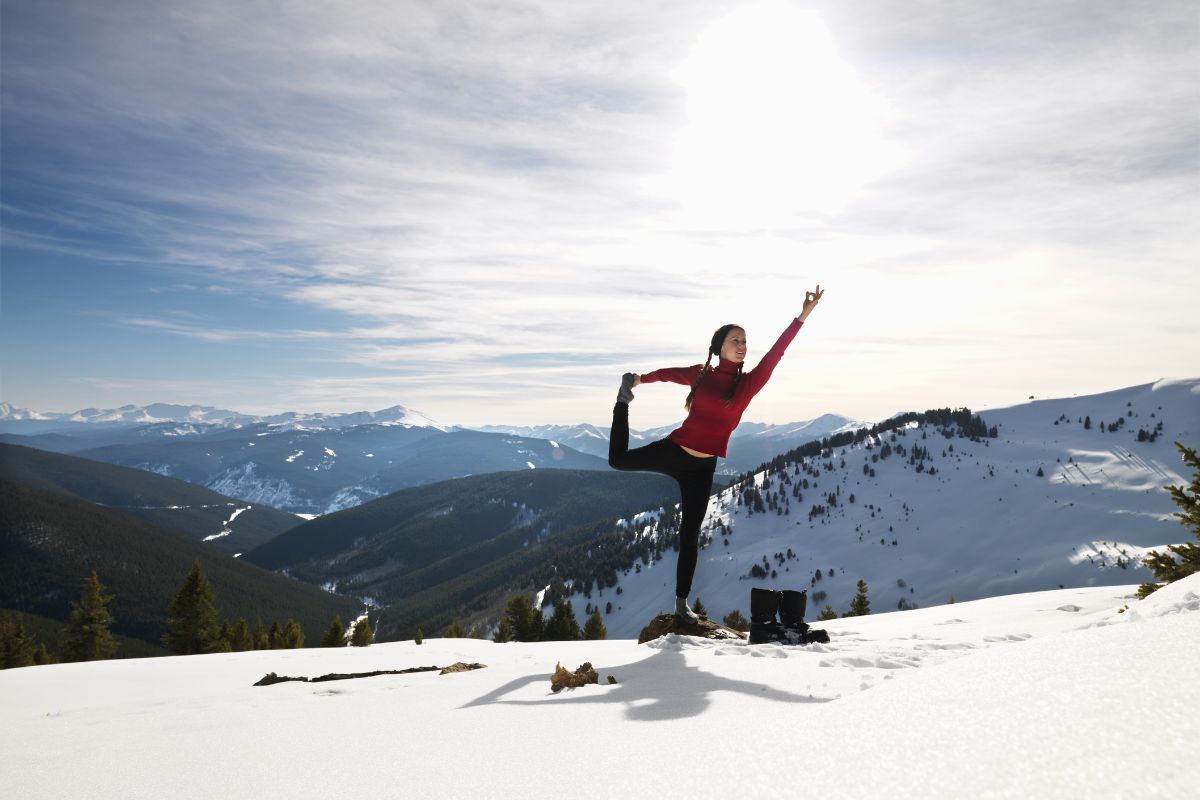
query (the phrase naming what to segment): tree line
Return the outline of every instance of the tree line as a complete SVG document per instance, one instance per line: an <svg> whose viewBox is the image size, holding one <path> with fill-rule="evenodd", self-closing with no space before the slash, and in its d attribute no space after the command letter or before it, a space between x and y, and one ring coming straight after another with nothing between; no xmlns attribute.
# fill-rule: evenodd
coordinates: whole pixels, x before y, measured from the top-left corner
<svg viewBox="0 0 1200 800"><path fill-rule="evenodd" d="M258 619L252 630L244 618L232 623L227 618L218 623L216 598L197 559L169 606L167 629L160 640L173 653L179 655L273 649L302 648L306 640L301 624L291 617L283 624L274 620L268 629ZM59 636L59 649L56 656L27 629L19 615L0 612L0 669L62 662L76 662L109 659L116 655L120 645L110 630L115 620L108 607L115 597L106 593L94 569L83 582L80 600L72 603L69 617ZM338 614L321 640L321 646L369 646L373 641L373 632L366 616L358 619L349 631Z"/></svg>

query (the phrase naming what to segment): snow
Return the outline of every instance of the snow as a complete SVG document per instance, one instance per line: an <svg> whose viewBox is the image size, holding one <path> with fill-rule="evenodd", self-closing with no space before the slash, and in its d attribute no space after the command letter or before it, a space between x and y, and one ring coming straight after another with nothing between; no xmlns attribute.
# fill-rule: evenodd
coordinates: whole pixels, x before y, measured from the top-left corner
<svg viewBox="0 0 1200 800"><path fill-rule="evenodd" d="M27 667L0 672L6 723L0 731L0 745L10 765L4 784L19 798L224 796L354 798L403 795L415 797L539 797L575 794L612 798L642 794L694 798L807 796L828 797L1190 797L1200 778L1193 747L1200 738L1200 692L1192 663L1200 633L1200 574L1136 602L1132 586L1058 590L826 622L830 644L788 647L671 636L640 646L629 640L532 644L446 639L378 644L368 648L304 649ZM420 673L311 684L251 685L268 672L298 676L450 664L458 661L486 663L487 668L459 674ZM552 694L548 679L558 661L571 670L592 661L602 683ZM541 747L530 761L529 740L564 737L563 746ZM355 769L330 768L352 753ZM682 748L696 765L679 764Z"/></svg>
<svg viewBox="0 0 1200 800"><path fill-rule="evenodd" d="M771 489L789 496L789 513L749 513L731 488L711 498L700 551L690 598L699 597L714 620L737 608L748 618L750 587L807 590L813 615L828 603L840 614L848 608L859 578L866 581L876 613L906 606L932 607L948 602L1074 586L1120 585L1151 580L1141 558L1189 536L1173 514L1177 509L1164 487L1190 481L1173 441L1195 446L1200 436L1200 398L1190 391L1199 378L1156 389L1147 384L1076 398L1038 400L980 413L986 425L999 427L997 439L944 438L934 425L911 426L883 437L893 448L926 447L936 474L920 473L899 453L873 461L882 451L880 439L836 448L831 455L804 459L804 465L820 476L788 466L791 484L784 485L782 472L770 474ZM573 574L577 590L569 598L580 626L586 622L588 603L606 610L604 621L611 637L633 638L651 616L667 609L673 595L677 555L669 549L653 564L642 562L617 574L618 586L583 594L588 582ZM810 519L809 509L834 490L840 491L838 504ZM1164 429L1155 442L1136 442L1137 430L1163 423ZM775 576L754 579L748 573L765 555ZM1099 432L1099 424L1125 416L1125 426L1117 433ZM644 525L620 521L613 528L644 536ZM811 485L797 501L791 491L807 478ZM718 520L733 530L727 538L715 526ZM760 472L751 477L760 488L768 476ZM1084 430L1080 421L1090 414L1094 428ZM773 554L793 552L781 562ZM864 463L878 474L864 475Z"/></svg>

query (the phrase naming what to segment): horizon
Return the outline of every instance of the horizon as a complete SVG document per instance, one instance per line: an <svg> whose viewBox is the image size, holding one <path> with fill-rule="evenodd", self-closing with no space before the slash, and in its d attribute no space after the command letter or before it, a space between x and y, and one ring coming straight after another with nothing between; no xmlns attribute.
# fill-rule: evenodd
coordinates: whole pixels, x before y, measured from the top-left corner
<svg viewBox="0 0 1200 800"><path fill-rule="evenodd" d="M745 415L772 425L832 414L868 421L927 407L1000 408L1037 398L1093 394L1179 375L1197 352L1200 121L1191 98L1200 75L1200 23L1190 3L1174 0L1100 7L1084 2L888 7L783 0L672 2L636 8L528 2L484 9L462 2L266 9L227 2L177 8L130 0L97 6L12 0L0 6L0 264L0 394L14 406L55 413L158 402L212 406L262 416L309 408L336 414L401 405L454 425L607 424L622 373L701 363L712 330L735 320L749 333L748 365L755 365L819 283L826 293ZM630 421L641 430L682 420L685 386L642 385Z"/></svg>
<svg viewBox="0 0 1200 800"><path fill-rule="evenodd" d="M321 415L333 417L344 414L371 413L375 414L397 408L423 416L436 424L468 428L473 426L522 427L590 425L600 428L608 427L608 421L599 422L583 420L523 423L501 422L467 422L443 419L435 415L429 415L424 410L401 404L380 408L357 408L346 411L333 412L320 410L302 411L294 409L261 413L238 408L225 408L204 403L169 403L158 401L146 403L125 403L111 407L89 406L58 411L50 409L22 407L1 399L0 406L6 405L14 409L39 413L72 414L88 410L109 411L149 407L155 405L172 405L181 407L223 411L265 418L293 414L303 417ZM1007 409L1032 402L1051 400L1063 400L1078 397L1082 394L1077 392L1067 396L1028 396L1014 402L976 407L952 404L904 408L873 419L856 418L833 411L822 412L811 417L768 422L755 419L744 419L738 424L784 425L817 420L824 416L835 416L847 419L849 423L868 426L882 422L904 413L920 413L939 408L966 408L975 413ZM1099 395L1127 390L1141 386L1166 385L1199 381L1200 377L1164 377L1153 381L1107 389L1082 395ZM633 429L644 430L682 423L682 415L675 420Z"/></svg>

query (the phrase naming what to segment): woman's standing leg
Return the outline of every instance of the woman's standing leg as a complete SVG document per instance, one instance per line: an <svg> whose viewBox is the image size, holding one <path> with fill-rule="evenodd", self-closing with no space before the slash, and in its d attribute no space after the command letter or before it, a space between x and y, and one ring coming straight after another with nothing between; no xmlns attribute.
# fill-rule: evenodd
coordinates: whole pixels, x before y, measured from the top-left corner
<svg viewBox="0 0 1200 800"><path fill-rule="evenodd" d="M677 571L676 597L686 599L690 594L698 556L698 540L701 527L708 507L713 480L716 459L699 459L681 452L682 456L697 462L710 462L706 464L688 465L699 469L691 469L677 476L681 490L680 550Z"/></svg>

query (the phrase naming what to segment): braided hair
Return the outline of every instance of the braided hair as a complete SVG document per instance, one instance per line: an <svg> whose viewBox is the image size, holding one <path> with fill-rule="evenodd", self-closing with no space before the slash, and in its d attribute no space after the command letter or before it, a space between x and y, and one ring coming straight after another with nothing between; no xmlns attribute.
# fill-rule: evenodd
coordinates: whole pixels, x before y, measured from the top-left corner
<svg viewBox="0 0 1200 800"><path fill-rule="evenodd" d="M741 325L733 324L727 324L717 329L713 334L705 363L692 383L691 389L685 401L685 407L690 411L696 390L702 380L712 369L710 365L713 355L719 356L720 351L729 332L734 329L741 329ZM722 402L727 406L731 404L743 374L743 364L739 363L730 388Z"/></svg>

